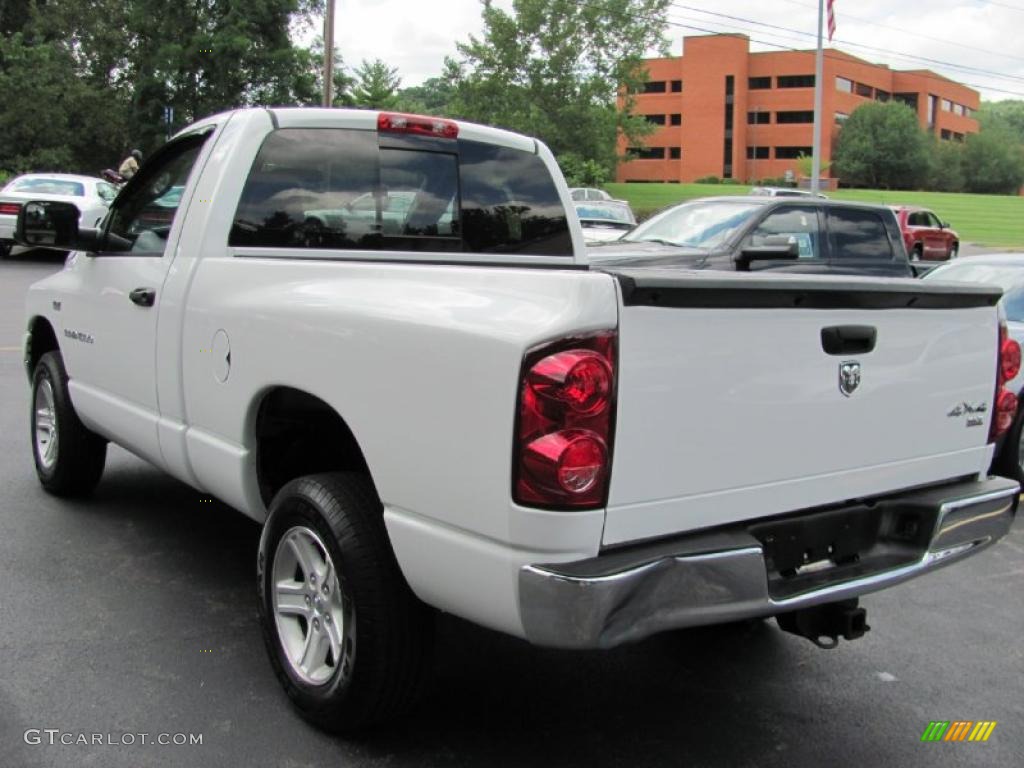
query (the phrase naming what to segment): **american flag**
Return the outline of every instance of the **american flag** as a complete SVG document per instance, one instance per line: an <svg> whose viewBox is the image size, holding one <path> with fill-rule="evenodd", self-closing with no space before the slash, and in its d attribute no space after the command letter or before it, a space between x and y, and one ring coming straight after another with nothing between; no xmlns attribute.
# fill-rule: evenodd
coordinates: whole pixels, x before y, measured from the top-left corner
<svg viewBox="0 0 1024 768"><path fill-rule="evenodd" d="M835 0L827 0L827 15L828 37L829 41L831 42L836 29L836 25L834 7Z"/></svg>

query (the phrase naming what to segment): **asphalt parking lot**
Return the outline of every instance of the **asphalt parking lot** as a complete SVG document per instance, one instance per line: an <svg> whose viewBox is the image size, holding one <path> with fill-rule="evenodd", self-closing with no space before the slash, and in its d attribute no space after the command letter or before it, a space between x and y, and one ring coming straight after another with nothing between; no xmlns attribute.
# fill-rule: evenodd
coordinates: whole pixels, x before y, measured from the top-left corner
<svg viewBox="0 0 1024 768"><path fill-rule="evenodd" d="M777 629L775 622L668 634L610 652L574 653L543 650L445 616L439 617L435 677L430 693L414 718L354 742L331 738L306 725L290 708L266 661L256 617L254 576L258 526L118 449L111 450L104 480L91 501L71 503L46 496L35 480L28 440L29 393L20 357L24 288L60 267L60 261L38 252L20 254L0 263L0 766L393 766L618 766L1019 765L1024 751L1024 523L1019 518L1009 538L972 560L864 600L872 630L864 639L827 652ZM201 746L26 744L27 729L53 729L72 734L202 734ZM993 720L999 722L988 743L921 743L921 734L931 720Z"/></svg>

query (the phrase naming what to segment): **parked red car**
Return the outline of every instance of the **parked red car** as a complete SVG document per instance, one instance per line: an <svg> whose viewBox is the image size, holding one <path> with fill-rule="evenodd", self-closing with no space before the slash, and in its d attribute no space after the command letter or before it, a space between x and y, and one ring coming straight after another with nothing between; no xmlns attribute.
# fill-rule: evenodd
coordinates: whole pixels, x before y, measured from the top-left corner
<svg viewBox="0 0 1024 768"><path fill-rule="evenodd" d="M946 260L956 258L959 248L959 238L957 233L949 227L948 222L943 222L931 210L910 206L891 206L895 212L903 237L908 256L913 260Z"/></svg>

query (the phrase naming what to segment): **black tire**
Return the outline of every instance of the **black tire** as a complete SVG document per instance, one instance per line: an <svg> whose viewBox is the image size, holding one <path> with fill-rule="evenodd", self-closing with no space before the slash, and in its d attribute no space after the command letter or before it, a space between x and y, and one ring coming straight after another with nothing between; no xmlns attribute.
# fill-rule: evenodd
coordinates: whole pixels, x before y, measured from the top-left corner
<svg viewBox="0 0 1024 768"><path fill-rule="evenodd" d="M998 456L993 464L993 471L1001 476L1016 480L1024 486L1024 472L1021 468L1020 444L1022 429L1024 429L1024 411L1020 411L1016 417L1011 427L1005 436Z"/></svg>
<svg viewBox="0 0 1024 768"><path fill-rule="evenodd" d="M959 250L959 242L955 242L951 245L948 257L949 261L950 260L957 258Z"/></svg>
<svg viewBox="0 0 1024 768"><path fill-rule="evenodd" d="M264 639L273 669L290 699L304 718L330 732L352 734L407 713L422 695L433 642L432 611L412 594L401 573L386 534L380 501L368 477L355 473L330 473L302 477L287 484L275 495L261 539L258 558L258 606ZM312 530L329 554L335 569L342 630L336 630L340 620L333 621L335 631L340 632L340 659L328 652L326 664L334 667L331 676L318 685L303 679L293 664L279 632L274 603L275 557L287 557L281 539L296 530ZM308 637L312 623L306 623L304 631ZM296 622L312 622L308 617Z"/></svg>
<svg viewBox="0 0 1024 768"><path fill-rule="evenodd" d="M33 377L30 429L32 453L38 478L45 490L54 495L64 497L85 497L93 491L101 478L104 470L108 442L83 426L77 415L68 394L68 378L59 351L51 351L42 356L36 366ZM48 461L41 453L37 436L40 426L39 411L44 388L47 384L52 395L54 428L51 433L56 435L55 447Z"/></svg>
<svg viewBox="0 0 1024 768"><path fill-rule="evenodd" d="M2 260L9 256L11 249L11 245L6 241L0 241L0 260Z"/></svg>
<svg viewBox="0 0 1024 768"><path fill-rule="evenodd" d="M911 253L911 260L915 261L919 261L923 259L923 246L919 243L913 246Z"/></svg>

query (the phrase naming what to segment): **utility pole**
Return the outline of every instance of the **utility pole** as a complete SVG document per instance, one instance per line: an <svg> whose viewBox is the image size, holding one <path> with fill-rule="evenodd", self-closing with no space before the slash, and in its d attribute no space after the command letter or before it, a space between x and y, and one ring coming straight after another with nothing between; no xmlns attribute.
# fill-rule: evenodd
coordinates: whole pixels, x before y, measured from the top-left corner
<svg viewBox="0 0 1024 768"><path fill-rule="evenodd" d="M327 0L324 25L324 61L323 84L323 107L332 107L333 99L334 47L334 18L335 0Z"/></svg>
<svg viewBox="0 0 1024 768"><path fill-rule="evenodd" d="M810 192L815 195L819 193L820 184L821 150L823 74L823 38L824 6L825 0L818 0L818 20L815 77L813 134L812 143L812 174Z"/></svg>

